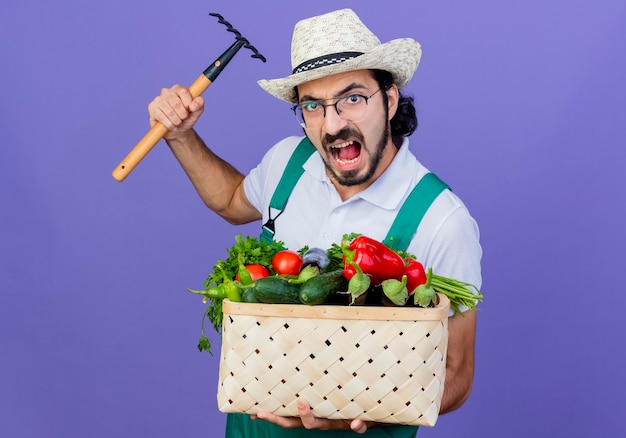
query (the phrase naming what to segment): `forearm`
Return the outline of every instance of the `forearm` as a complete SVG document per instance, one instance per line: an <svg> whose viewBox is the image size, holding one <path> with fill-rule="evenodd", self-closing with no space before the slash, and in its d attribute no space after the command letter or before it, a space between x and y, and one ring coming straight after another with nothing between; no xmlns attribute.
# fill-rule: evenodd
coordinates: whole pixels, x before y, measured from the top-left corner
<svg viewBox="0 0 626 438"><path fill-rule="evenodd" d="M447 375L446 379L444 392L441 403L440 414L445 414L455 410L462 406L469 396L471 391L473 376L473 371L471 376L468 375L464 376L459 376Z"/></svg>
<svg viewBox="0 0 626 438"><path fill-rule="evenodd" d="M476 310L466 312L462 315L457 315L449 319L448 323L449 333L448 352L446 360L446 373L444 391L441 403L440 413L445 414L461 407L470 395L474 374L474 354L476 323Z"/></svg>
<svg viewBox="0 0 626 438"><path fill-rule="evenodd" d="M261 218L261 214L248 202L243 190L243 184L244 176L230 164L222 159L210 150L194 130L189 130L173 139L166 140L168 145L188 176L194 187L205 204L213 211L229 222L235 224L247 223Z"/></svg>

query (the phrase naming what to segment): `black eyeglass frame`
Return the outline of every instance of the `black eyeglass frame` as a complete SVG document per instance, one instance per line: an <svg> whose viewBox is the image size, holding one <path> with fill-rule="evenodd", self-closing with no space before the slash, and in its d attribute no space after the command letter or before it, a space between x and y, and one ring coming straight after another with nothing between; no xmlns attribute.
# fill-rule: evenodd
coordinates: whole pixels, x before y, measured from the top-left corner
<svg viewBox="0 0 626 438"><path fill-rule="evenodd" d="M304 112L301 109L302 118L301 122L299 118L297 112L298 108L302 109L303 106L313 103L320 104L323 108L323 118L327 117L326 116L326 107L334 107L339 117L343 118L341 115L342 112L337 106L339 102L344 101L352 97L358 96L364 99L367 107L370 98L371 98L384 88L381 87L368 96L363 95L355 93L336 99L334 103L330 104L325 104L320 101L309 101L294 105L290 108L293 112L299 124L304 128L306 128L306 122L304 116ZM343 119L352 123L357 123L361 120L353 120ZM324 99L327 100L332 100L330 99Z"/></svg>

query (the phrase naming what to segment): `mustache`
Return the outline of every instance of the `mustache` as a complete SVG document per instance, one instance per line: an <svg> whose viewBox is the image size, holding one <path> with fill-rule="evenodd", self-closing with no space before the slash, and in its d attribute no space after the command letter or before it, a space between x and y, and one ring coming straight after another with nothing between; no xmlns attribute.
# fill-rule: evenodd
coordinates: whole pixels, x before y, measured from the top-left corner
<svg viewBox="0 0 626 438"><path fill-rule="evenodd" d="M323 136L322 142L325 148L329 144L334 142L338 140L345 140L350 137L355 137L362 143L362 138L361 133L349 127L345 127L336 134L332 135L327 134Z"/></svg>

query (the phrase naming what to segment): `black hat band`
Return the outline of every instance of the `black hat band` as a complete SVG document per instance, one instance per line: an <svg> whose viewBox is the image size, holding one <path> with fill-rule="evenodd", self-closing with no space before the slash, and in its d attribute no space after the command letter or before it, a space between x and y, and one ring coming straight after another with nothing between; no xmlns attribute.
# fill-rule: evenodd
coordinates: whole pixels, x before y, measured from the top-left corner
<svg viewBox="0 0 626 438"><path fill-rule="evenodd" d="M293 74L301 73L302 72L311 70L330 65L338 64L355 58L364 54L361 52L341 52L339 53L331 54L305 61L293 70Z"/></svg>

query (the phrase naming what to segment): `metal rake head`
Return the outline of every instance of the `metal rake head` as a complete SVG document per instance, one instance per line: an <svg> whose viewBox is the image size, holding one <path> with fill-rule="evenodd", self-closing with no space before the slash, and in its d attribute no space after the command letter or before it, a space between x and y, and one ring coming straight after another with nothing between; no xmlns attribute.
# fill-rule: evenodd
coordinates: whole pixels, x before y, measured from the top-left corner
<svg viewBox="0 0 626 438"><path fill-rule="evenodd" d="M217 18L219 23L225 25L228 31L234 33L237 41L240 41L244 43L244 47L252 51L253 53L251 57L259 59L263 62L266 62L266 58L252 45L250 43L246 38L242 36L238 30L232 26L230 22L226 21L222 15L217 13L209 13L209 15Z"/></svg>

